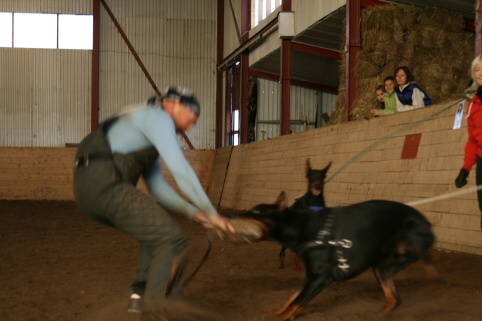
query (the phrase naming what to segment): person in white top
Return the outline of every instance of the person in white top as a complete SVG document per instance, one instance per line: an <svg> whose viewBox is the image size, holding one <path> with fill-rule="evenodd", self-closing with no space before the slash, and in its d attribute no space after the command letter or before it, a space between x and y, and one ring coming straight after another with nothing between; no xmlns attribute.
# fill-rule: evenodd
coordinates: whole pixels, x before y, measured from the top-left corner
<svg viewBox="0 0 482 321"><path fill-rule="evenodd" d="M396 68L394 73L397 84L395 90L397 97L397 111L401 112L432 105L432 101L423 89L417 85L415 81L413 76L408 67L404 66Z"/></svg>

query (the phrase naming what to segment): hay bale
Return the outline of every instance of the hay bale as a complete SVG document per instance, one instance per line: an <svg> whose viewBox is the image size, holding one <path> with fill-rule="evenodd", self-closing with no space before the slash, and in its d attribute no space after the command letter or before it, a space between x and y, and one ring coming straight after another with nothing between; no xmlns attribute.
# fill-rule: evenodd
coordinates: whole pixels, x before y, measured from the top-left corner
<svg viewBox="0 0 482 321"><path fill-rule="evenodd" d="M409 67L413 74L417 83L425 90L435 103L454 100L461 97L470 79L470 65L474 55L475 38L472 33L464 31L463 17L459 14L438 8L419 9L412 6L396 5L388 5L363 8L361 16L361 49L358 53L355 71L358 95L351 107L350 114L351 119L364 119L370 116L370 111L376 104L376 100L373 90L387 76L393 76L395 67L404 65ZM334 110L330 119L330 124L346 121L345 100L345 70L346 64L344 54L342 60L339 92L334 104ZM345 32L343 32L342 50L345 45Z"/></svg>
<svg viewBox="0 0 482 321"><path fill-rule="evenodd" d="M377 77L381 71L381 67L371 59L375 56L365 51L360 51L357 56L357 66L355 70L355 74L357 79L370 78Z"/></svg>
<svg viewBox="0 0 482 321"><path fill-rule="evenodd" d="M445 37L446 31L429 25L430 26L422 26L418 32L420 33L421 37L421 39L420 44L425 47L430 48L441 48L443 45L445 41Z"/></svg>
<svg viewBox="0 0 482 321"><path fill-rule="evenodd" d="M444 30L448 32L451 31L459 31L463 29L465 24L463 18L460 14L439 8L435 7L429 7L422 9L418 9L418 13L416 16L416 25L423 26L430 26L436 29Z"/></svg>

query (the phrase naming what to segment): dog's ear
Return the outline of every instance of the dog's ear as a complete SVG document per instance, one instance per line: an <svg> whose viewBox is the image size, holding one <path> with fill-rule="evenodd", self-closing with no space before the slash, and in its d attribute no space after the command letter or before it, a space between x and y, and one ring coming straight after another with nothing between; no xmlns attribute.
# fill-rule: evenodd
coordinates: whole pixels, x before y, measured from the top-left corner
<svg viewBox="0 0 482 321"><path fill-rule="evenodd" d="M323 169L322 170L325 175L327 171L328 171L332 164L332 162L330 161L327 166Z"/></svg>
<svg viewBox="0 0 482 321"><path fill-rule="evenodd" d="M276 203L278 207L278 209L283 210L287 208L288 207L287 203L287 199L286 194L283 190L279 195L276 201Z"/></svg>
<svg viewBox="0 0 482 321"><path fill-rule="evenodd" d="M311 165L310 160L308 157L306 160L305 170L306 172L306 176L308 179L308 176L312 169Z"/></svg>

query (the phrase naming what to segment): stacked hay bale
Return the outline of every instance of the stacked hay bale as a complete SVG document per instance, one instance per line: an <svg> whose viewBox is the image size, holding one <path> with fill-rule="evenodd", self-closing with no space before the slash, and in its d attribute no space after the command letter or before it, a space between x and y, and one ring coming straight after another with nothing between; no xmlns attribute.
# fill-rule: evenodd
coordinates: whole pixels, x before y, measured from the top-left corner
<svg viewBox="0 0 482 321"><path fill-rule="evenodd" d="M358 54L355 69L355 73L357 80L357 97L350 109L350 119L355 120L371 117L370 109L378 107L374 92L375 87L383 82L384 77L394 76L394 69L399 66L406 66L411 70L416 82L425 90L435 104L461 98L470 80L470 66L475 54L475 35L464 30L464 21L461 15L438 8L429 8L421 9L409 6L393 5L388 5L362 9L361 26L361 47ZM339 123L345 121L345 68L346 64L344 54L340 65L341 71L339 93L334 106L334 110L330 118L330 124ZM345 39L343 39L343 49L345 45Z"/></svg>

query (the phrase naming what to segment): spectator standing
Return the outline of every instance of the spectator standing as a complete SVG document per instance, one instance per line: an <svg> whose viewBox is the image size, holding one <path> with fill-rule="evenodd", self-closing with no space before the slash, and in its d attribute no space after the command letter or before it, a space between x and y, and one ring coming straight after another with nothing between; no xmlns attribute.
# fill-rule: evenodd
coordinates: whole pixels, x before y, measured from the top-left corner
<svg viewBox="0 0 482 321"><path fill-rule="evenodd" d="M468 140L465 146L465 155L463 165L455 181L456 188L461 188L467 184L467 178L472 167L476 165L475 181L477 186L482 185L482 86L482 55L480 55L474 59L471 66L471 72L473 80L472 84L465 92L467 99L470 99L467 111L467 116ZM478 190L477 192L479 208L482 213L482 190ZM481 221L481 230L482 228L482 219Z"/></svg>

